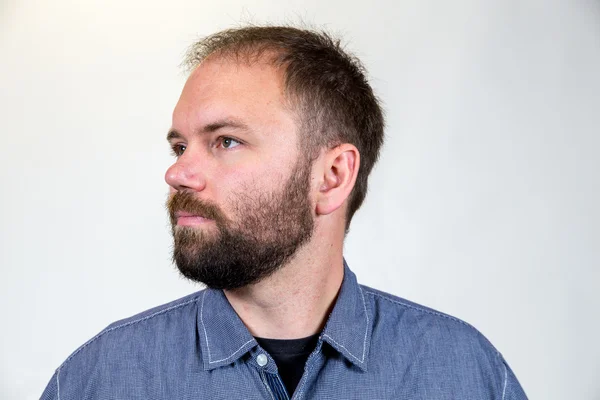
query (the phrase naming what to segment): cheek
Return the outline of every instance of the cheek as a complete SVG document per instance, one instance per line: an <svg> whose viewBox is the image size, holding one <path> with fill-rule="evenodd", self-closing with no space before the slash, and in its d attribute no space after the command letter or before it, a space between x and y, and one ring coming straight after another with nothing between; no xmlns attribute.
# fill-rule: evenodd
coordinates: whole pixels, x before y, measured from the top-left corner
<svg viewBox="0 0 600 400"><path fill-rule="evenodd" d="M255 170L251 171L247 170L241 171L241 170L223 179L223 185L217 185L216 190L224 194L225 190L228 198L233 199L237 201L254 200L263 195L268 195L278 190L281 186L283 177L281 173L272 171Z"/></svg>
<svg viewBox="0 0 600 400"><path fill-rule="evenodd" d="M281 190L282 186L289 178L290 168L287 164L290 160L285 160L266 157L249 159L236 165L221 166L218 170L213 170L210 179L212 186L211 193L215 195L215 200L236 201L252 200L257 198L262 195L268 195Z"/></svg>

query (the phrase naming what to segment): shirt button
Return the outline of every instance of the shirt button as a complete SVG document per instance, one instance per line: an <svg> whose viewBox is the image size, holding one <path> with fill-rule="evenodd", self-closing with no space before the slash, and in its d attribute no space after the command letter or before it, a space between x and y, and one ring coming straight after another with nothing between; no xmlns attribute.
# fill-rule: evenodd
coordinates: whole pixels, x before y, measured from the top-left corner
<svg viewBox="0 0 600 400"><path fill-rule="evenodd" d="M264 354L259 354L256 359L258 365L262 367L264 367L268 362L267 356Z"/></svg>

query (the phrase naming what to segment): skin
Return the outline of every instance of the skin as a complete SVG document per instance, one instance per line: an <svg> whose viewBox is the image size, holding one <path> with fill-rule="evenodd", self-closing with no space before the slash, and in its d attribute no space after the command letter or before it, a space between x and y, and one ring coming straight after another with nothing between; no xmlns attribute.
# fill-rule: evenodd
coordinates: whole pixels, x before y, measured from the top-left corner
<svg viewBox="0 0 600 400"><path fill-rule="evenodd" d="M301 152L296 117L284 100L283 73L265 62L239 63L225 58L209 57L194 70L187 81L173 113L172 127L168 139L177 156L175 163L167 171L165 177L171 193L183 190L193 192L198 198L210 201L218 206L229 219L236 220L235 210L230 205L230 198L241 195L255 198L261 194L274 192L286 182ZM299 249L294 257L274 274L258 283L234 290L226 290L225 294L234 309L254 337L289 339L306 337L320 332L334 303L343 278L343 246L347 200L355 183L360 161L358 150L352 144L342 144L332 149L322 149L312 166L309 197L315 220L315 229L311 240ZM217 230L213 220L183 214L177 223L212 232Z"/></svg>

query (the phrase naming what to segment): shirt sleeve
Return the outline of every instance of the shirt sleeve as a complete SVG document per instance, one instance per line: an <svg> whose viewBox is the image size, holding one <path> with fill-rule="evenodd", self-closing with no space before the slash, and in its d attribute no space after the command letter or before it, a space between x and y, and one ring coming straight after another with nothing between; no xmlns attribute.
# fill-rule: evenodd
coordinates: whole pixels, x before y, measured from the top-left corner
<svg viewBox="0 0 600 400"><path fill-rule="evenodd" d="M58 383L58 371L56 371L42 394L40 398L40 400L59 400Z"/></svg>

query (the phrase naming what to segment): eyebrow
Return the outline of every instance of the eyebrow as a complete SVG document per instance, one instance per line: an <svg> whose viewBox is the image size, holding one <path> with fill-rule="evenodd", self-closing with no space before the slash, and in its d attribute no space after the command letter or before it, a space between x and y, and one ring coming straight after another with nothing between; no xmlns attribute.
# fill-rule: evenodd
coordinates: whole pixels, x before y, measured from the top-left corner
<svg viewBox="0 0 600 400"><path fill-rule="evenodd" d="M205 125L197 132L202 133L213 133L221 129L227 128L231 128L244 130L249 131L248 126L242 122L230 119L224 119ZM166 138L168 142L177 139L182 139L183 135L175 129L171 129L168 133Z"/></svg>

